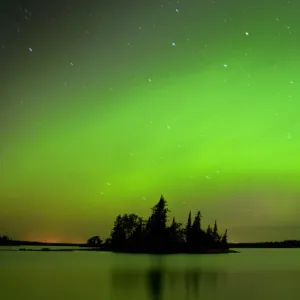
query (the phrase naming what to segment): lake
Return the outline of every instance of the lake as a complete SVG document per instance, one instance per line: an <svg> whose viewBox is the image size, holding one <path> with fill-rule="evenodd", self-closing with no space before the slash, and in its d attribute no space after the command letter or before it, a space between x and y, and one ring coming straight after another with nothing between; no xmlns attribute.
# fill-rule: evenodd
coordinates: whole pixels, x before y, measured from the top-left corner
<svg viewBox="0 0 300 300"><path fill-rule="evenodd" d="M236 249L242 252L238 254L212 255L177 255L161 256L118 254L103 252L34 252L0 251L0 275L1 299L10 300L20 299L25 300L74 300L78 299L125 300L133 299L142 300L192 300L196 299L207 300L236 300L261 299L284 300L300 299L300 249Z"/></svg>

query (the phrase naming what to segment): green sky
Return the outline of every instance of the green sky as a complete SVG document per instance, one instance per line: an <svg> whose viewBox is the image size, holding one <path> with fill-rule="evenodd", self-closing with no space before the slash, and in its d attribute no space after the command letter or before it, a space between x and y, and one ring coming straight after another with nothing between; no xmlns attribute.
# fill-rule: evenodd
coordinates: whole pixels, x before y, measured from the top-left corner
<svg viewBox="0 0 300 300"><path fill-rule="evenodd" d="M119 4L89 6L88 3L61 7L55 16L37 4L17 12L11 7L5 30L13 33L1 42L5 47L0 49L7 75L2 81L3 89L0 104L0 230L16 238L63 241L83 241L92 235L107 236L117 213L134 212L146 216L161 194L165 195L171 211L180 221L185 222L189 210L201 210L204 216L203 222L205 226L217 218L222 229L228 228L230 241L274 240L300 237L299 166L300 133L299 110L299 24L296 12L299 4L276 4L272 1L260 1L257 5L248 0L242 5L232 1L192 1L154 1L150 4L131 1L131 5ZM16 18L21 20L16 31Z"/></svg>

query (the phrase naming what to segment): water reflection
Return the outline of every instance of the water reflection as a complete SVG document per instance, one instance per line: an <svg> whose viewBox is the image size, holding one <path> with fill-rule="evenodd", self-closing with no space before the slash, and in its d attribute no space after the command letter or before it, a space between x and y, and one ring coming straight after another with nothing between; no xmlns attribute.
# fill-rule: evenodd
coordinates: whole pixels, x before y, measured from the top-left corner
<svg viewBox="0 0 300 300"><path fill-rule="evenodd" d="M176 265L167 267L161 263L154 266L150 266L146 269L133 268L131 269L121 269L117 267L112 270L112 294L114 295L113 299L119 299L122 294L122 299L146 299L153 300L176 299L183 299L192 300L199 299L210 291L210 293L217 288L219 284L224 278L225 274L219 271L207 270L199 268L176 268Z"/></svg>
<svg viewBox="0 0 300 300"><path fill-rule="evenodd" d="M159 269L148 270L146 277L147 277L147 282L149 298L155 300L160 300L162 299L163 289L163 270Z"/></svg>

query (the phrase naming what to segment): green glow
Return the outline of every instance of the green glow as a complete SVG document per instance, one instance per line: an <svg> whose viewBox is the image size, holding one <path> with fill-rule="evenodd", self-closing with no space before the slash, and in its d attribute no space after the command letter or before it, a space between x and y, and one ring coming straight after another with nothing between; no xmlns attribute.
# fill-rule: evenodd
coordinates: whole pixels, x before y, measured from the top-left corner
<svg viewBox="0 0 300 300"><path fill-rule="evenodd" d="M15 84L14 99L24 99L23 107L16 110L12 103L5 108L16 116L13 120L6 120L6 127L1 129L1 136L5 136L2 151L0 192L0 215L6 222L22 214L30 235L36 236L54 231L58 237L70 236L69 228L76 225L84 227L77 233L71 233L72 239L83 239L94 234L107 235L116 214L125 210L148 215L148 209L163 192L173 213L185 220L188 210L202 209L206 221L211 222L211 217L216 216L222 228L229 227L229 239L248 240L242 233L235 233L234 228L239 225L248 227L257 226L294 225L299 224L295 211L299 206L300 128L299 115L299 62L296 47L297 34L290 35L283 20L278 23L273 15L253 19L254 13L250 17L237 21L226 29L224 24L217 24L220 32L214 32L215 38L197 38L199 29L196 25L188 30L188 35L181 31L175 48L171 42L160 36L156 44L167 44L160 54L154 51L152 64L147 58L145 45L136 54L129 51L124 54L124 65L112 68L103 86L98 81L101 64L96 59L100 46L80 50L89 57L82 60L77 52L73 68L64 65L64 74L60 75L60 61L56 52L46 64L46 79L39 76L41 68L36 62L29 68L30 78L20 78ZM27 234L15 225L10 225L13 231L23 236ZM68 77L68 86L63 85L63 77ZM11 218L1 215L2 211L8 211ZM285 232L273 236L280 240ZM282 36L275 35L280 28ZM135 47L139 40L135 37Z"/></svg>

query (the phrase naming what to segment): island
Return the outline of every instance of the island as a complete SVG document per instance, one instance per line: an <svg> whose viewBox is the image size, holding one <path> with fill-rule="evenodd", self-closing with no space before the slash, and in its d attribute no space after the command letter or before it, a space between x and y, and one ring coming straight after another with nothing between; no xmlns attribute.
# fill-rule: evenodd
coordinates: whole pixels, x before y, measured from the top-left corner
<svg viewBox="0 0 300 300"><path fill-rule="evenodd" d="M43 251L47 252L54 251L73 251L74 249L52 249L48 246L78 246L76 250L89 251L106 251L128 253L159 254L174 254L178 253L193 254L217 254L234 253L238 252L230 249L227 240L227 230L222 234L219 233L217 222L216 220L213 226L209 225L206 230L202 230L202 214L198 210L192 219L192 212L190 211L185 225L176 221L174 216L168 225L169 215L168 203L162 194L160 199L151 209L151 213L149 217L145 219L133 213L127 213L117 216L114 222L110 237L103 242L99 236L94 236L88 239L87 244L73 244L51 243L29 242L16 241L12 240L6 236L0 237L0 245L23 246L47 246L40 249L19 248L18 251Z"/></svg>
<svg viewBox="0 0 300 300"><path fill-rule="evenodd" d="M112 252L135 253L160 254L174 254L178 253L195 254L211 254L232 253L237 252L229 249L227 239L227 230L222 234L219 233L217 222L216 220L213 226L209 225L205 231L201 227L202 215L198 210L193 218L190 210L185 227L173 217L168 226L168 214L170 211L166 200L162 194L157 204L152 207L149 218L145 219L133 213L120 215L116 217L110 237L103 244L99 236L95 236L89 239L87 245L94 247L102 247L107 250Z"/></svg>

